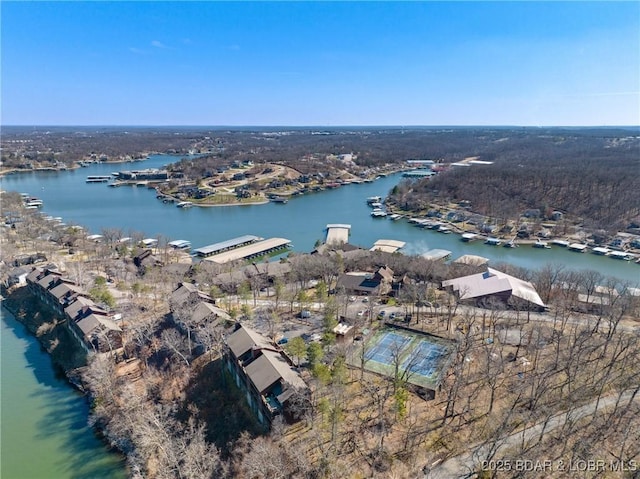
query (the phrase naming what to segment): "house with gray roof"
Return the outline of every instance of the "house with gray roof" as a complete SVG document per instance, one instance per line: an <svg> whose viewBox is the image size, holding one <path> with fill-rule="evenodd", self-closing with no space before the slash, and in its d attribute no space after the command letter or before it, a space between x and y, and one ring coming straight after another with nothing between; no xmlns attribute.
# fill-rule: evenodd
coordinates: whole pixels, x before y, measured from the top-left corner
<svg viewBox="0 0 640 479"><path fill-rule="evenodd" d="M247 402L256 415L260 423L269 428L275 417L281 415L288 421L292 422L297 419L290 409L291 400L297 397L307 398L309 389L294 367L289 357L277 346L267 338L244 325L238 324L237 330L227 337L226 343L227 347L225 358L227 368L234 378L236 385L246 393Z"/></svg>

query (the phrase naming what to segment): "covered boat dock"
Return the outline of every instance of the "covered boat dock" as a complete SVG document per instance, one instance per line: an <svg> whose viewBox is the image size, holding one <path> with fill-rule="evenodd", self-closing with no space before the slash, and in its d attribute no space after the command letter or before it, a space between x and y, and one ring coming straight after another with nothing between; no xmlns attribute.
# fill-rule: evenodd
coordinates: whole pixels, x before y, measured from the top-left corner
<svg viewBox="0 0 640 479"><path fill-rule="evenodd" d="M247 260L260 257L277 252L286 248L290 245L291 241L283 238L272 238L264 240L258 241L247 245L238 247L224 252L206 257L205 260L219 264L224 264L232 261L241 260Z"/></svg>
<svg viewBox="0 0 640 479"><path fill-rule="evenodd" d="M325 242L327 244L344 244L348 243L351 226L350 224L327 224L326 229L327 232Z"/></svg>
<svg viewBox="0 0 640 479"><path fill-rule="evenodd" d="M245 235L228 240L203 247L194 250L193 253L198 256L204 258L228 251L255 243L264 239L257 236L251 235Z"/></svg>

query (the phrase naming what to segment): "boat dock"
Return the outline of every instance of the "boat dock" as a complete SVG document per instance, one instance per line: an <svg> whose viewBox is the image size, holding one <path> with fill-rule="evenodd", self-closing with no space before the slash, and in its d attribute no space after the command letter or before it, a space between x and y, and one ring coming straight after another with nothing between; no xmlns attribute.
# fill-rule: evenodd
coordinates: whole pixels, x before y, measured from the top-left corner
<svg viewBox="0 0 640 479"><path fill-rule="evenodd" d="M421 255L424 259L435 261L440 260L444 260L450 257L452 252L447 250L441 249L432 249Z"/></svg>
<svg viewBox="0 0 640 479"><path fill-rule="evenodd" d="M381 239L376 241L370 251L381 251L390 253L394 253L402 248L406 245L406 242L395 240Z"/></svg>
<svg viewBox="0 0 640 479"><path fill-rule="evenodd" d="M578 243L568 244L568 250L576 252L583 253L587 250L587 245Z"/></svg>
<svg viewBox="0 0 640 479"><path fill-rule="evenodd" d="M326 232L325 244L344 244L348 243L351 226L350 224L327 224L326 228L327 234Z"/></svg>
<svg viewBox="0 0 640 479"><path fill-rule="evenodd" d="M252 235L244 235L239 237L217 243L193 250L193 252L196 256L205 258L224 252L252 244L263 240L263 238Z"/></svg>
<svg viewBox="0 0 640 479"><path fill-rule="evenodd" d="M245 246L241 246L224 252L206 257L205 260L219 264L223 264L238 260L248 260L261 257L281 251L289 247L291 243L290 240L282 238L271 238L252 243Z"/></svg>
<svg viewBox="0 0 640 479"><path fill-rule="evenodd" d="M92 176L87 176L86 181L88 183L105 183L110 181L112 176L108 175L94 175Z"/></svg>
<svg viewBox="0 0 640 479"><path fill-rule="evenodd" d="M168 247L169 246L177 250L187 250L191 248L191 242L190 242L186 240L176 240L168 243Z"/></svg>

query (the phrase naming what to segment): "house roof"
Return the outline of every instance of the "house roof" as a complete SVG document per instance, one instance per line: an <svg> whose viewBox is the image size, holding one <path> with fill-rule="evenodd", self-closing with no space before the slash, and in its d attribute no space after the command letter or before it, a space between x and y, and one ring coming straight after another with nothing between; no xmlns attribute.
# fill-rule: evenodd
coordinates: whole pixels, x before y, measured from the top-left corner
<svg viewBox="0 0 640 479"><path fill-rule="evenodd" d="M379 268L376 272L378 274L386 281L388 282L392 282L393 280L393 271L392 269L386 266L384 266Z"/></svg>
<svg viewBox="0 0 640 479"><path fill-rule="evenodd" d="M121 328L113 321L107 318L102 317L94 314L92 314L76 322L76 324L85 336L89 335L98 329L105 329L115 331L121 331Z"/></svg>
<svg viewBox="0 0 640 479"><path fill-rule="evenodd" d="M380 283L373 279L373 274L369 273L353 273L347 273L340 276L337 281L337 286L343 287L347 290L367 292L373 292L378 287Z"/></svg>
<svg viewBox="0 0 640 479"><path fill-rule="evenodd" d="M60 278L60 275L56 274L52 274L50 273L38 280L37 284L44 289L48 289L52 284Z"/></svg>
<svg viewBox="0 0 640 479"><path fill-rule="evenodd" d="M264 350L260 356L246 367L246 373L258 391L262 394L277 381L282 380L291 386L301 388L306 388L306 385L300 377L291 367L279 352Z"/></svg>
<svg viewBox="0 0 640 479"><path fill-rule="evenodd" d="M32 270L27 276L27 281L32 282L37 282L39 277L44 271L42 268L36 267L32 269Z"/></svg>
<svg viewBox="0 0 640 479"><path fill-rule="evenodd" d="M87 294L80 287L76 285L63 282L54 287L50 290L50 294L55 298L60 299L64 297L69 294L73 294L78 295Z"/></svg>
<svg viewBox="0 0 640 479"><path fill-rule="evenodd" d="M201 300L211 302L215 302L209 295L198 290L198 289L194 284L186 282L181 282L178 288L171 293L171 300L177 303L183 303L188 300L191 295L196 295Z"/></svg>
<svg viewBox="0 0 640 479"><path fill-rule="evenodd" d="M227 312L220 308L212 304L205 302L200 302L196 307L193 312L191 316L192 321L198 323L213 315L217 318L220 318L226 320L230 320L231 318Z"/></svg>
<svg viewBox="0 0 640 479"><path fill-rule="evenodd" d="M470 299L502 293L509 292L514 296L539 306L544 307L545 305L531 283L524 281L491 268L487 268L487 272L467 276L442 282L443 287L451 286L453 290L458 292L460 299Z"/></svg>
<svg viewBox="0 0 640 479"><path fill-rule="evenodd" d="M91 299L80 296L76 298L76 300L64 309L65 314L71 318L75 319L81 311L85 308L93 307L91 308L94 309L99 310Z"/></svg>
<svg viewBox="0 0 640 479"><path fill-rule="evenodd" d="M252 349L272 348L274 347L268 338L261 335L255 331L241 324L239 328L227 338L227 344L230 349L236 358L240 357L248 351Z"/></svg>

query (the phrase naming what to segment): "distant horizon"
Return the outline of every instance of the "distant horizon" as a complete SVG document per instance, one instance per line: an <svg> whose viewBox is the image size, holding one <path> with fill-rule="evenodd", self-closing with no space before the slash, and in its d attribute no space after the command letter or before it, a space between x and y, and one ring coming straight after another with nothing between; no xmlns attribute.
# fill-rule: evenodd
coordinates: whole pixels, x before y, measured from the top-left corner
<svg viewBox="0 0 640 479"><path fill-rule="evenodd" d="M640 129L640 124L634 125L531 125L504 124L482 125L465 124L449 125L444 124L422 125L377 124L365 125L293 125L263 124L231 125L183 124L147 124L59 124L0 124L0 128L122 128L158 128L162 129L169 128L178 128L182 129L191 128L232 129L325 129L346 129L350 128L357 129L373 128L404 129L450 128L454 129L473 128L495 128L540 129L544 128L561 129Z"/></svg>
<svg viewBox="0 0 640 479"><path fill-rule="evenodd" d="M565 2L426 1L408 2L305 1L301 2L135 1L9 2L2 3L1 123L16 125L213 125L228 126L316 125L323 128L354 125L428 126L433 125L515 126L544 127L548 125L597 127L640 124L640 2L613 1Z"/></svg>

